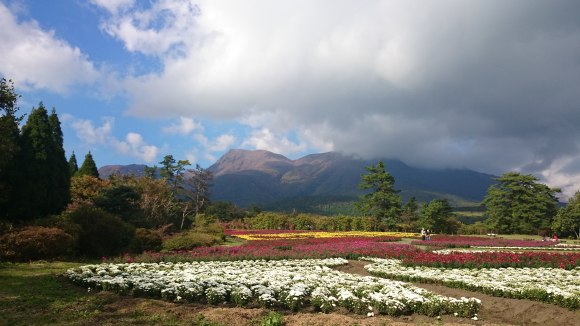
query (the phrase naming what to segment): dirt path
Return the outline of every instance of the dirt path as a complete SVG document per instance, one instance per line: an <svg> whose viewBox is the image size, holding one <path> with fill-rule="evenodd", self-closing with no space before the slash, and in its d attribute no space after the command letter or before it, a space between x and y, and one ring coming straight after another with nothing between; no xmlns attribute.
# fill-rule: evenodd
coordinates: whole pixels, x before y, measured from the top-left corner
<svg viewBox="0 0 580 326"><path fill-rule="evenodd" d="M527 300L514 299L494 297L476 292L468 291L461 289L451 288L440 285L420 283L413 283L417 286L439 294L457 298L462 297L475 297L482 300L482 307L478 315L479 322L458 318L451 322L480 324L521 325L580 325L580 312L575 312L555 305ZM344 272L366 276L371 275L363 267L371 262L351 260L348 265L339 266L334 269Z"/></svg>

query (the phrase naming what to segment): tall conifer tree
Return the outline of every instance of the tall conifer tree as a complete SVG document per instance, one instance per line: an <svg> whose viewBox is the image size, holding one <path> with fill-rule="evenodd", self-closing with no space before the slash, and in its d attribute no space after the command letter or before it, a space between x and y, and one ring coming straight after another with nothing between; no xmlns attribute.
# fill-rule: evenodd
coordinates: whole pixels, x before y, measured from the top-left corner
<svg viewBox="0 0 580 326"><path fill-rule="evenodd" d="M78 175L87 175L99 178L99 173L95 162L90 151L85 155L85 158L78 172Z"/></svg>
<svg viewBox="0 0 580 326"><path fill-rule="evenodd" d="M68 162L69 170L69 174L72 178L77 173L79 169L76 157L73 150L73 152L72 155L70 157Z"/></svg>
<svg viewBox="0 0 580 326"><path fill-rule="evenodd" d="M16 187L21 181L22 174L19 168L22 165L17 162L20 155L20 135L19 124L23 117L17 115L18 108L16 104L19 96L15 92L13 82L2 78L0 81L0 219L6 218L10 217L8 213L14 203L14 198L16 195Z"/></svg>
<svg viewBox="0 0 580 326"><path fill-rule="evenodd" d="M70 175L68 161L67 163L65 152L63 145L63 135L59 119L55 109L53 108L50 116L49 117L49 124L51 129L52 139L52 153L49 159L50 166L53 170L51 174L53 181L53 191L51 195L53 202L52 210L59 212L66 207L70 200Z"/></svg>

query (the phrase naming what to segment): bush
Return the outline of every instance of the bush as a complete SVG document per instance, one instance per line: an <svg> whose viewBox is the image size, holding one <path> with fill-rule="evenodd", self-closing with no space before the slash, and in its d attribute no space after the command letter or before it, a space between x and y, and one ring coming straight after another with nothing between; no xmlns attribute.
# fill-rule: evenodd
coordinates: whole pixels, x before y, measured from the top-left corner
<svg viewBox="0 0 580 326"><path fill-rule="evenodd" d="M130 252L135 253L141 253L144 251L159 251L162 247L162 238L159 232L152 230L141 228L135 229L135 233L129 247Z"/></svg>
<svg viewBox="0 0 580 326"><path fill-rule="evenodd" d="M196 227L193 231L197 233L203 233L211 235L220 239L222 240L220 241L225 241L226 236L225 235L223 226L217 223L213 223L202 226Z"/></svg>
<svg viewBox="0 0 580 326"><path fill-rule="evenodd" d="M165 240L162 245L163 250L169 251L178 250L188 250L203 246L209 246L223 242L221 238L214 235L204 233L200 233L192 230L192 231L180 233L172 237Z"/></svg>
<svg viewBox="0 0 580 326"><path fill-rule="evenodd" d="M74 238L63 230L58 228L51 228L36 226L32 226L10 232L0 237L0 259L14 261L24 261L44 259L51 259L66 256L71 254L74 247Z"/></svg>
<svg viewBox="0 0 580 326"><path fill-rule="evenodd" d="M72 212L68 213L68 218L81 226L78 242L79 253L91 257L99 257L119 254L126 249L132 239L134 232L133 227L118 217L99 208L88 206L81 206Z"/></svg>

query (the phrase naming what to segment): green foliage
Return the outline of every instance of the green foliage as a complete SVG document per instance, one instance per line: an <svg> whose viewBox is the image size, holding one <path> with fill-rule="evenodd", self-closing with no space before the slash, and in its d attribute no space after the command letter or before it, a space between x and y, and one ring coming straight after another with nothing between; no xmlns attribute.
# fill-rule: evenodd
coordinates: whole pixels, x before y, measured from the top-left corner
<svg viewBox="0 0 580 326"><path fill-rule="evenodd" d="M141 253L145 251L157 251L161 250L163 241L161 235L156 231L148 229L142 228L137 228L133 237L129 245L129 251L132 253Z"/></svg>
<svg viewBox="0 0 580 326"><path fill-rule="evenodd" d="M192 164L187 160L182 160L176 161L172 155L166 155L162 161L158 163L161 164L160 173L161 177L166 179L172 185L172 189L176 190L178 185L182 181L183 177L183 173L185 172L185 167Z"/></svg>
<svg viewBox="0 0 580 326"><path fill-rule="evenodd" d="M484 203L487 209L488 220L487 221L489 227L497 233L518 233L533 234L540 229L549 227L557 212L557 199L555 194L561 191L558 189L552 189L545 185L537 182L537 178L531 175L525 175L515 172L509 172L496 179L498 183L489 187Z"/></svg>
<svg viewBox="0 0 580 326"><path fill-rule="evenodd" d="M384 163L381 161L375 166L366 167L368 174L361 176L361 181L359 185L360 189L366 190L370 189L372 191L361 197L359 202L358 207L363 214L378 217L390 228L394 228L399 221L401 209L401 199L394 187L394 178L385 169Z"/></svg>
<svg viewBox="0 0 580 326"><path fill-rule="evenodd" d="M284 325L284 317L282 314L275 311L271 311L265 316L264 316L260 322L260 326L280 326Z"/></svg>
<svg viewBox="0 0 580 326"><path fill-rule="evenodd" d="M483 222L479 221L472 224L462 224L457 232L462 235L482 235L487 234L488 227Z"/></svg>
<svg viewBox="0 0 580 326"><path fill-rule="evenodd" d="M71 254L74 247L74 238L63 230L58 228L50 228L38 226L31 226L21 229L12 231L0 237L0 259L12 261L26 261L44 259L62 258Z"/></svg>
<svg viewBox="0 0 580 326"><path fill-rule="evenodd" d="M14 198L16 195L16 190L14 186L18 184L22 176L19 170L20 166L18 160L21 148L19 133L20 135L19 124L23 117L17 115L18 108L16 104L19 96L15 93L13 83L3 78L0 81L0 180L0 219L7 217L8 212L14 202Z"/></svg>
<svg viewBox="0 0 580 326"><path fill-rule="evenodd" d="M449 232L448 228L449 224L449 220L452 216L452 208L446 199L436 199L423 206L421 210L419 224L426 229L429 229L433 232L441 233L445 233Z"/></svg>
<svg viewBox="0 0 580 326"><path fill-rule="evenodd" d="M167 251L182 250L188 250L199 247L206 246L210 246L221 243L223 241L221 237L214 235L206 233L202 233L195 230L190 230L188 231L179 233L169 238L164 240L162 245L162 249Z"/></svg>
<svg viewBox="0 0 580 326"><path fill-rule="evenodd" d="M125 221L137 226L143 226L143 218L139 204L140 200L140 193L132 186L125 184L114 184L109 187L102 189L99 195L94 200L94 204L104 210L122 218Z"/></svg>
<svg viewBox="0 0 580 326"><path fill-rule="evenodd" d="M94 178L99 178L99 174L98 169L90 151L85 155L85 156L84 160L79 170L78 171L77 175L80 176L86 175L96 177Z"/></svg>
<svg viewBox="0 0 580 326"><path fill-rule="evenodd" d="M569 201L566 207L560 208L557 214L552 223L552 227L555 231L563 233L572 233L578 240L580 237L580 191L578 191Z"/></svg>
<svg viewBox="0 0 580 326"><path fill-rule="evenodd" d="M99 208L88 206L82 206L71 212L66 215L75 223L80 225L81 229L78 242L78 247L79 253L91 257L98 257L114 255L121 253L129 244L134 234L134 228L120 218Z"/></svg>
<svg viewBox="0 0 580 326"><path fill-rule="evenodd" d="M71 177L75 175L78 171L79 169L76 157L74 153L75 152L73 152L69 159L68 163L69 169L69 174Z"/></svg>
<svg viewBox="0 0 580 326"><path fill-rule="evenodd" d="M231 221L242 218L246 216L246 212L238 207L233 203L224 201L218 201L212 203L208 205L204 211L207 214L215 216L221 221Z"/></svg>
<svg viewBox="0 0 580 326"><path fill-rule="evenodd" d="M288 216L271 212L261 212L251 220L251 227L257 229L288 229L289 225Z"/></svg>
<svg viewBox="0 0 580 326"><path fill-rule="evenodd" d="M22 176L22 180L17 185L17 194L14 198L13 213L20 220L60 213L68 203L70 199L69 186L69 172L62 144L62 132L60 128L60 123L54 109L50 118L41 101L38 108L32 110L26 123L22 128L21 137L22 149L18 168Z"/></svg>

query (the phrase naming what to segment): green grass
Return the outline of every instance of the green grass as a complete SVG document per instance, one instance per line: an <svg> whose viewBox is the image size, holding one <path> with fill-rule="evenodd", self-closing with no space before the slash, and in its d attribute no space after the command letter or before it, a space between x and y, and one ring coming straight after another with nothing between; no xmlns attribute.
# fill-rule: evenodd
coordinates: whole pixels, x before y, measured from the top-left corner
<svg viewBox="0 0 580 326"><path fill-rule="evenodd" d="M243 244L247 242L247 241L240 238L236 237L227 236L223 244L220 245L225 246L229 246L233 247L234 246L238 246Z"/></svg>
<svg viewBox="0 0 580 326"><path fill-rule="evenodd" d="M184 316L180 311L169 309L166 304L157 300L135 299L105 292L95 293L68 283L62 275L67 269L77 267L85 263L57 262L39 262L37 263L0 263L0 325L154 325L220 325L205 319L204 315L193 311L189 312Z"/></svg>
<svg viewBox="0 0 580 326"><path fill-rule="evenodd" d="M86 294L84 290L64 282L60 275L69 268L80 266L80 263L68 263L57 262L53 263L30 263L8 264L4 263L0 265L0 313L3 317L1 323L7 325L35 325L51 323L70 323L91 317L100 311L104 303L98 298Z"/></svg>

